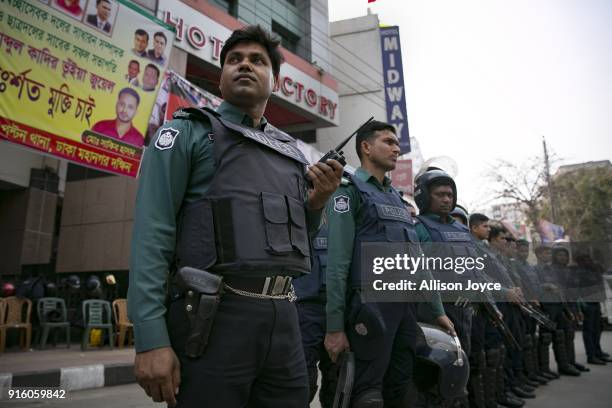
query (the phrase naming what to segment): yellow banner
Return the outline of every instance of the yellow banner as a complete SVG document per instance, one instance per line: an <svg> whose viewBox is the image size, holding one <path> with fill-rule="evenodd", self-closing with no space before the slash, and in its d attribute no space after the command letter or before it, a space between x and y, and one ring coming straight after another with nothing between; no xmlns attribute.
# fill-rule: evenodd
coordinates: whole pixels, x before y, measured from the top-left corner
<svg viewBox="0 0 612 408"><path fill-rule="evenodd" d="M120 174L136 176L149 118L166 69L174 37L173 30L125 0L0 0L0 138L92 167Z"/></svg>

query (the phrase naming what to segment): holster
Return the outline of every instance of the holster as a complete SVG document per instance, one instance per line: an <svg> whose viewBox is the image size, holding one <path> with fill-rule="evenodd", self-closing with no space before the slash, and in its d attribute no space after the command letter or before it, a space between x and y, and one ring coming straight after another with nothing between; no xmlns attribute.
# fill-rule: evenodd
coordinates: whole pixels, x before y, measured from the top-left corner
<svg viewBox="0 0 612 408"><path fill-rule="evenodd" d="M189 267L182 267L178 271L175 277L175 282L177 286L185 295L185 309L190 321L190 332L187 339L185 347L185 353L188 357L197 358L202 355L208 343L208 339L210 334L222 293L223 283L223 277L209 272Z"/></svg>

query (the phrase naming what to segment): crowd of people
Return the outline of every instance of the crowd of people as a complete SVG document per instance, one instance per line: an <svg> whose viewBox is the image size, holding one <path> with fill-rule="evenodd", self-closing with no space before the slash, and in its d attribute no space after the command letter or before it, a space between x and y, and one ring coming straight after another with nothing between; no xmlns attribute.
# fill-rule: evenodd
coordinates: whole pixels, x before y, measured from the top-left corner
<svg viewBox="0 0 612 408"><path fill-rule="evenodd" d="M399 150L393 127L376 120L358 133L356 142L361 165L354 174L347 176L328 204L326 221L314 241L313 269L310 275L294 280L304 348L309 375L311 401L317 390L317 371L321 371L322 379L319 397L322 407L332 407L336 391L336 367L333 363L340 352L353 351L356 359L352 406L468 406L476 408L522 407L527 399L535 398L534 389L562 376L578 376L590 369L576 361L574 341L576 328L581 324L588 364L603 365L612 361L600 346L602 325L600 304L605 298L602 266L593 260L594 247L584 246L573 249L574 263L570 266L570 247L566 244L534 244L516 236L501 223L480 213L471 214L457 202L458 190L452 177L439 168L428 168L415 179L415 199L419 212L394 189L385 174L393 169ZM428 294L428 303L370 302L360 299L368 289L368 270L363 268L362 242L419 242L426 255L456 257L469 255L486 259L484 269L472 273L432 271L432 277L447 282L453 280L498 283L501 289L481 295L473 291ZM435 323L458 337L470 363L469 376L464 396L444 392L442 387L418 377L432 374L418 370L419 351L414 339L419 330L416 321ZM551 369L549 357L551 344L558 370ZM538 263L532 264L528 260L532 248ZM436 381L445 376L435 372ZM412 347L398 347L403 343Z"/></svg>

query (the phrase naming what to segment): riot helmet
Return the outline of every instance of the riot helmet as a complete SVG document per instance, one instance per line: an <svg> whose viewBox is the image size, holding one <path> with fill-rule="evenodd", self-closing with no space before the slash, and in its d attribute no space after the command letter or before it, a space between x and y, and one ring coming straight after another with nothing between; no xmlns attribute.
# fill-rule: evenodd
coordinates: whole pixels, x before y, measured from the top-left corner
<svg viewBox="0 0 612 408"><path fill-rule="evenodd" d="M13 296L15 295L16 289L14 284L10 282L5 282L2 286L2 297L6 297Z"/></svg>
<svg viewBox="0 0 612 408"><path fill-rule="evenodd" d="M66 278L65 283L65 284L68 289L72 289L75 290L80 289L80 283L81 285L80 278L76 275L71 275Z"/></svg>
<svg viewBox="0 0 612 408"><path fill-rule="evenodd" d="M457 190L455 182L449 174L441 170L436 169L432 170L429 170L418 177L415 181L416 187L415 186L414 199L421 213L423 213L430 209L430 190L432 183L441 181L451 186L454 195L453 200L452 208L457 207Z"/></svg>
<svg viewBox="0 0 612 408"><path fill-rule="evenodd" d="M89 291L94 291L99 288L100 288L101 284L100 278L96 275L92 275L87 279L86 284L86 289Z"/></svg>
<svg viewBox="0 0 612 408"><path fill-rule="evenodd" d="M449 214L452 217L458 217L462 219L465 226L468 226L469 214L466 208L458 204L455 207Z"/></svg>
<svg viewBox="0 0 612 408"><path fill-rule="evenodd" d="M420 392L431 393L445 399L450 398L464 397L469 374L469 366L468 359L457 338L449 335L438 327L423 323L419 323L420 330L418 331L417 338L415 369L415 383Z"/></svg>

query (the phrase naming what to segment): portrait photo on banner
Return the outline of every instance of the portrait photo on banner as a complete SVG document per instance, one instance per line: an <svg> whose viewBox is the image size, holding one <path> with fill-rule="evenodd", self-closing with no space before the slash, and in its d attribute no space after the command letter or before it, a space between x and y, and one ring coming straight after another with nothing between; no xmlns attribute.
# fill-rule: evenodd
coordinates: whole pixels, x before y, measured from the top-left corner
<svg viewBox="0 0 612 408"><path fill-rule="evenodd" d="M41 3L50 4L54 8L71 17L78 20L82 20L85 10L87 0L50 0L46 1L41 1Z"/></svg>
<svg viewBox="0 0 612 408"><path fill-rule="evenodd" d="M142 147L144 143L144 135L134 127L133 121L138 112L140 101L140 95L132 88L126 87L120 90L115 105L115 117L104 119L94 124L91 130L122 142L138 147Z"/></svg>
<svg viewBox="0 0 612 408"><path fill-rule="evenodd" d="M116 2L111 0L89 0L86 10L84 22L86 24L109 36L112 34L115 24L114 25L118 11L120 5Z"/></svg>
<svg viewBox="0 0 612 408"><path fill-rule="evenodd" d="M137 28L134 32L134 46L132 50L133 55L151 61L160 66L165 65L171 50L171 44L169 45L167 36L162 30L154 31L149 31L143 28Z"/></svg>

